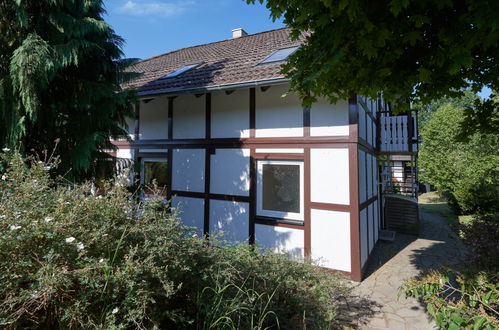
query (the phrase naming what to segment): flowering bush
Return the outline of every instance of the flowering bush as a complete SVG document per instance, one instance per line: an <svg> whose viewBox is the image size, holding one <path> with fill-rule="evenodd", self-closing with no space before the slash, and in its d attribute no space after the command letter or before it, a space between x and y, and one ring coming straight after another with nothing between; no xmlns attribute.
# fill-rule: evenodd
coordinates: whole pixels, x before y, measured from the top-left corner
<svg viewBox="0 0 499 330"><path fill-rule="evenodd" d="M105 196L95 196L90 184L74 185L50 177L51 169L58 164L56 160L41 161L33 157L25 159L12 151L0 152L0 328L11 328L251 328L255 329L276 326L284 328L329 328L335 324L335 315L339 297L348 293L334 276L329 275L307 263L290 262L283 256L259 253L248 247L221 248L215 243L209 245L203 240L193 237L194 231L180 225L164 207L158 207L158 201L152 201L145 204L137 203L120 184L107 184Z"/></svg>

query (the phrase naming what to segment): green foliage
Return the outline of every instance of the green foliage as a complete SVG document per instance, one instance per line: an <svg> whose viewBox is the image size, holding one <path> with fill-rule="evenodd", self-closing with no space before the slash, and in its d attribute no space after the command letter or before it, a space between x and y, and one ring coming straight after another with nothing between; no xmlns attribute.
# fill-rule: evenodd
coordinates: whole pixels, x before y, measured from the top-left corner
<svg viewBox="0 0 499 330"><path fill-rule="evenodd" d="M62 174L71 171L69 175L75 179L87 175L95 159L104 155L98 150L113 149L109 138L123 138L127 136L123 128L127 126L124 118L132 113L133 93L121 90L120 84L136 76L132 73L125 73L124 69L131 61L122 59L121 45L123 41L102 18L104 12L102 0L74 0L64 1L44 0L36 1L22 0L16 1L0 0L0 104L0 146L19 147L24 151L50 149L56 139L60 139L58 151L63 161L58 169Z"/></svg>
<svg viewBox="0 0 499 330"><path fill-rule="evenodd" d="M352 91L375 98L380 91L386 100L394 102L398 109L403 110L409 101L420 100L423 104L447 96L454 97L463 95L463 89L470 88L476 93L485 85L494 90L499 90L499 11L499 2L483 0L408 1L402 0L369 1L351 0L308 0L246 0L247 3L265 2L273 19L283 18L284 23L293 28L293 36L306 35L306 42L283 67L283 73L292 79L291 86L309 104L318 96L328 96L330 100L347 99ZM466 113L466 133L470 134L478 130L489 133L497 132L499 128L499 101L491 99L485 102L477 100L475 106Z"/></svg>
<svg viewBox="0 0 499 330"><path fill-rule="evenodd" d="M417 278L406 281L401 288L401 292L408 296L420 299L425 303L429 314L433 317L437 325L444 329L497 329L499 325L499 276L495 273L449 270L431 271Z"/></svg>
<svg viewBox="0 0 499 330"><path fill-rule="evenodd" d="M472 248L474 252L474 264L480 269L484 269L493 272L497 272L499 269L499 214L492 215L475 215L472 220L465 223L458 223L453 225L455 230L459 235L465 244Z"/></svg>
<svg viewBox="0 0 499 330"><path fill-rule="evenodd" d="M449 199L452 205L456 207L459 212L472 213L479 212L484 213L497 211L499 206L499 136L495 134L475 134L468 137L469 142L456 142L456 138L460 131L460 126L463 122L465 110L450 103L447 103L439 108L426 123L421 132L422 142L419 152L419 162L421 170L420 181L431 183Z"/></svg>
<svg viewBox="0 0 499 330"><path fill-rule="evenodd" d="M24 160L17 152L0 152L0 327L9 329L26 328L69 329L123 329L136 328L255 329L274 328L295 329L299 328L328 329L337 324L336 313L339 299L348 294L346 288L333 276L307 262L292 262L283 255L263 254L248 246L223 247L214 240L209 245L206 240L197 238L192 229L181 226L158 199L138 205L120 182L105 187L106 194L95 196L89 184L76 185L68 184L64 179L51 179L49 172L54 171L59 161L49 156L46 162L32 157Z"/></svg>

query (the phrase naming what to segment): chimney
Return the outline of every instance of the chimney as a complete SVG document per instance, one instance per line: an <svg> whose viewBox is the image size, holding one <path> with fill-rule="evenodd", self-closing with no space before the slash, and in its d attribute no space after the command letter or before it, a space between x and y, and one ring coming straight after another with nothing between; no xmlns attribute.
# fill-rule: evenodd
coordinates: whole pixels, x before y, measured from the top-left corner
<svg viewBox="0 0 499 330"><path fill-rule="evenodd" d="M232 39L237 38L248 35L246 31L245 30L241 28L237 28L232 30Z"/></svg>

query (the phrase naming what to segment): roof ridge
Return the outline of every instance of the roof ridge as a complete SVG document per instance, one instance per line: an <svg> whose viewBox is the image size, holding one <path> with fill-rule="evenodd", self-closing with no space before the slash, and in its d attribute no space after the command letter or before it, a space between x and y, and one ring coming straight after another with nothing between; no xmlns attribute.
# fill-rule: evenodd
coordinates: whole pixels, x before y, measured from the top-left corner
<svg viewBox="0 0 499 330"><path fill-rule="evenodd" d="M234 40L238 40L263 34L273 32L280 30L290 29L290 27L285 26L285 27L268 30L246 35L236 38L231 38L212 42L203 44L195 45L177 49L145 59L140 61L136 62L133 66L152 60L168 55L188 49L204 46L220 43L227 42Z"/></svg>

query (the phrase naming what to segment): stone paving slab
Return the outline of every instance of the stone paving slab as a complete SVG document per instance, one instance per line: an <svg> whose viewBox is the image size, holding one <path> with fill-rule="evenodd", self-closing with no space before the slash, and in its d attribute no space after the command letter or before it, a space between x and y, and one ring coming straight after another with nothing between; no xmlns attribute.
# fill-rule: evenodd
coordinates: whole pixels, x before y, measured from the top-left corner
<svg viewBox="0 0 499 330"><path fill-rule="evenodd" d="M378 242L366 270L366 278L359 284L354 284L353 294L366 299L365 308L371 309L371 313L364 313L364 317L359 317L357 321L359 329L436 329L434 322L430 320L423 305L413 298L406 299L403 294L399 296L398 289L405 279L416 276L423 270L438 268L446 264L456 264L462 262L466 258L467 250L454 233L450 231L445 220L436 214L423 212L420 211L421 231L419 236L397 234L394 242Z"/></svg>

